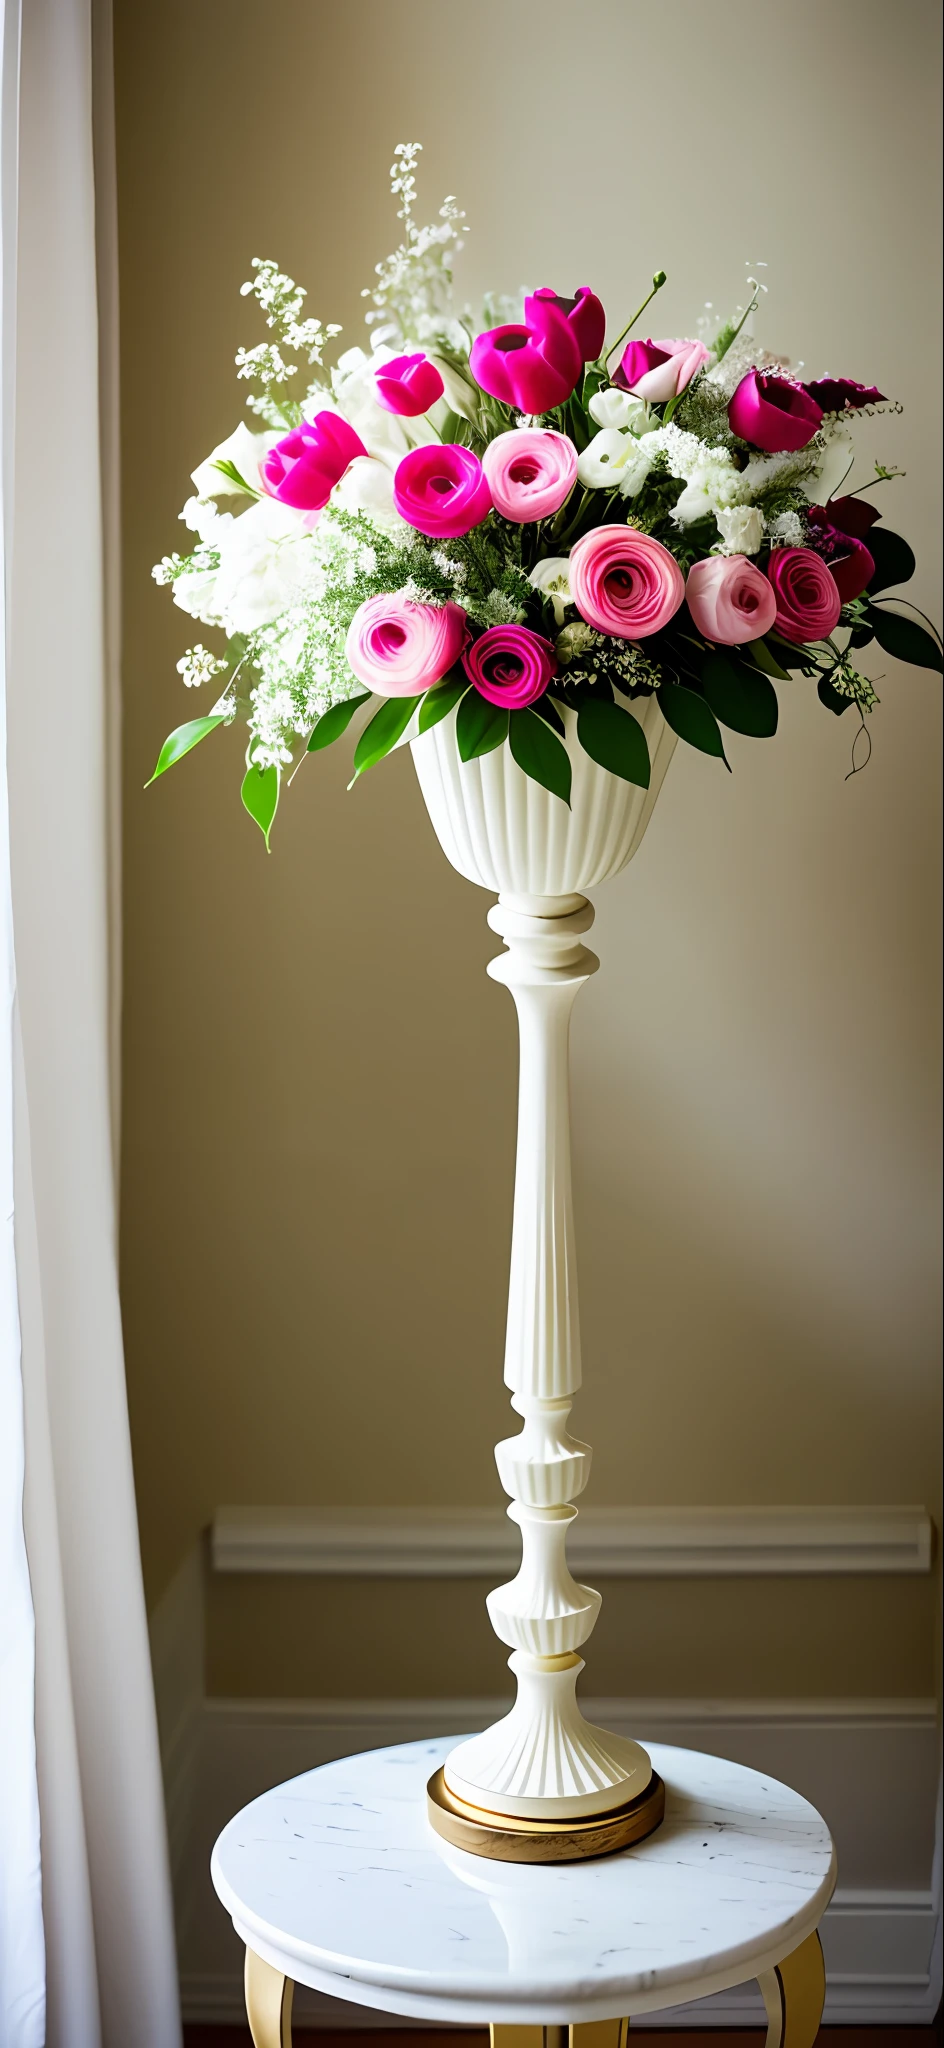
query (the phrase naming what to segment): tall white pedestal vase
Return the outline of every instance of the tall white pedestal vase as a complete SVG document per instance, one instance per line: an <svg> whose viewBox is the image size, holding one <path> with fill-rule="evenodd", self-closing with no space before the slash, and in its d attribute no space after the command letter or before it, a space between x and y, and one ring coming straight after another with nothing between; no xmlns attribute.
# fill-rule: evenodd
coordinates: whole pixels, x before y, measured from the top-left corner
<svg viewBox="0 0 944 2048"><path fill-rule="evenodd" d="M566 1561L566 1535L589 1475L591 1449L567 1431L572 1399L582 1380L571 1175L568 1059L570 1018L575 996L600 963L582 942L595 913L583 892L621 871L639 846L676 743L652 696L633 705L647 737L653 768L648 792L599 768L577 743L575 714L564 712L573 777L571 808L521 772L505 745L469 764L458 758L454 713L411 744L418 778L438 838L453 867L500 899L487 918L508 948L487 970L510 989L518 1013L520 1052L517 1159L504 1378L524 1427L496 1447L498 1471L523 1539L518 1576L489 1595L487 1604L494 1631L510 1648L518 1695L509 1716L451 1751L429 1812L438 1831L480 1853L533 1861L600 1852L649 1832L661 1816L648 1756L639 1745L588 1724L575 1698L581 1655L602 1603L598 1592L574 1582Z"/></svg>

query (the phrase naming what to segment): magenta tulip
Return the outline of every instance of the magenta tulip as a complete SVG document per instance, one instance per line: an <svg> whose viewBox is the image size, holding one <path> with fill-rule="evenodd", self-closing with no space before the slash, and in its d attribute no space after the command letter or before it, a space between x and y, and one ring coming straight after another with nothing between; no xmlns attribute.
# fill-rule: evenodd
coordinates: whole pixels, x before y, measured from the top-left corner
<svg viewBox="0 0 944 2048"><path fill-rule="evenodd" d="M505 325L478 335L470 352L470 370L481 388L492 396L526 414L539 415L564 403L574 390L583 372L583 355L569 321L555 300L535 295L528 301L532 316L528 325Z"/></svg>
<svg viewBox="0 0 944 2048"><path fill-rule="evenodd" d="M630 340L612 379L614 385L648 402L666 403L685 390L698 370L708 361L709 352L702 342L686 339Z"/></svg>
<svg viewBox="0 0 944 2048"><path fill-rule="evenodd" d="M839 522L844 514L834 515L834 508L832 504L825 507L809 506L806 516L815 550L825 561L836 584L842 603L849 603L865 591L875 572L874 558L862 540L853 533L843 530ZM863 507L864 512L873 508Z"/></svg>
<svg viewBox="0 0 944 2048"><path fill-rule="evenodd" d="M522 429L498 435L487 447L481 460L496 510L510 521L521 524L546 518L559 510L569 496L577 475L577 451L568 437L548 429Z"/></svg>
<svg viewBox="0 0 944 2048"><path fill-rule="evenodd" d="M565 317L578 345L584 362L596 361L602 351L605 335L605 313L601 302L588 287L580 287L572 299L554 293L553 289L545 287L526 298L524 304L525 323L531 328L534 323L532 308L540 301L552 303Z"/></svg>
<svg viewBox="0 0 944 2048"><path fill-rule="evenodd" d="M333 489L356 458L366 456L368 451L354 430L342 416L325 410L318 413L312 422L303 422L277 443L265 457L261 472L266 492L285 504L307 512L318 511L326 505Z"/></svg>
<svg viewBox="0 0 944 2048"><path fill-rule="evenodd" d="M412 602L397 592L365 600L358 608L348 630L345 653L353 673L365 687L384 697L415 696L436 684L454 666L469 636L465 612L453 602L438 606Z"/></svg>
<svg viewBox="0 0 944 2048"><path fill-rule="evenodd" d="M686 602L695 627L707 641L723 645L740 645L762 637L774 624L777 610L776 598L770 583L757 567L742 556L722 557L715 556L695 563L689 572L685 590Z"/></svg>
<svg viewBox="0 0 944 2048"><path fill-rule="evenodd" d="M737 386L728 407L728 419L733 432L742 439L766 453L799 451L810 442L821 424L823 416L822 408L802 385L785 378L751 369Z"/></svg>
<svg viewBox="0 0 944 2048"><path fill-rule="evenodd" d="M530 629L515 622L488 628L462 655L463 666L477 691L491 703L512 710L525 708L543 694L557 669L557 656L551 643Z"/></svg>
<svg viewBox="0 0 944 2048"><path fill-rule="evenodd" d="M680 607L685 593L685 580L676 558L656 539L629 526L608 524L595 527L575 543L570 555L569 581L572 598L583 620L600 631L620 639L638 641L662 629Z"/></svg>
<svg viewBox="0 0 944 2048"><path fill-rule="evenodd" d="M855 410L867 405L887 402L876 386L866 386L852 379L824 377L804 383L803 388L826 413L841 412L848 409Z"/></svg>
<svg viewBox="0 0 944 2048"><path fill-rule="evenodd" d="M396 357L378 367L375 373L375 386L378 403L387 411L402 417L416 417L426 413L443 394L444 384L441 374L423 353Z"/></svg>
<svg viewBox="0 0 944 2048"><path fill-rule="evenodd" d="M787 640L797 645L827 638L839 621L842 601L835 580L822 558L810 549L783 548L772 551L766 570L776 598L776 630Z"/></svg>
<svg viewBox="0 0 944 2048"><path fill-rule="evenodd" d="M402 518L427 537L448 538L462 536L486 519L492 503L488 483L479 460L470 450L458 444L423 445L410 451L400 462L395 473L393 495L395 508Z"/></svg>

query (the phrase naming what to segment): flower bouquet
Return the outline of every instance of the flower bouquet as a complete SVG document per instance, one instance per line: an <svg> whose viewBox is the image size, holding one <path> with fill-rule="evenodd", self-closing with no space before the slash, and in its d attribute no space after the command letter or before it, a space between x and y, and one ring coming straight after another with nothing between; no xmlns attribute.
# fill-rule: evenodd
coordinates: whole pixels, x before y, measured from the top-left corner
<svg viewBox="0 0 944 2048"><path fill-rule="evenodd" d="M856 418L889 406L881 391L848 378L795 379L750 333L758 286L743 313L701 339L634 339L631 332L666 279L659 272L641 308L608 346L601 300L586 286L570 298L541 287L517 305L489 302L480 321L451 311L452 268L467 229L452 198L425 229L414 221L416 145L399 145L391 175L404 237L368 292L371 350L349 349L326 371L323 356L341 329L303 315L304 291L266 259L242 290L257 301L273 338L237 352L254 426L243 423L193 472L194 491L180 516L196 540L189 553L168 555L153 572L184 611L227 636L219 653L196 644L176 665L188 687L223 684L211 711L177 728L163 745L155 778L240 712L249 723L242 800L269 842L283 778L344 733L358 708L376 699L354 747L354 778L451 715L461 763L505 747L524 775L569 804L575 745L606 771L646 790L652 769L641 702L654 698L672 735L725 762L724 729L764 738L777 731L777 684L808 677L828 712L858 712L857 740L878 698L856 661L869 642L915 665L942 668L939 639L886 596L914 572L913 552L849 480ZM873 485L896 474L877 465Z"/></svg>

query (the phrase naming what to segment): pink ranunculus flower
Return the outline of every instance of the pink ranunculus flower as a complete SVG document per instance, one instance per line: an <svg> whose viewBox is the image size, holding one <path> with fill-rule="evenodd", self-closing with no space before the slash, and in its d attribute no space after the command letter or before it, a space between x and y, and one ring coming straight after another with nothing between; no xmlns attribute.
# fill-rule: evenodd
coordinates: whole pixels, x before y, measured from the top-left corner
<svg viewBox="0 0 944 2048"><path fill-rule="evenodd" d="M795 452L807 446L823 421L823 409L803 386L787 378L751 369L738 384L728 405L729 424L736 435L766 453Z"/></svg>
<svg viewBox="0 0 944 2048"><path fill-rule="evenodd" d="M577 451L568 437L550 429L521 429L498 435L487 447L481 460L495 508L508 520L522 524L543 519L558 511L569 495L577 475Z"/></svg>
<svg viewBox="0 0 944 2048"><path fill-rule="evenodd" d="M757 567L742 556L715 557L695 563L689 572L685 589L687 606L695 626L707 641L723 645L739 645L762 637L774 624L777 611L776 597L768 579Z"/></svg>
<svg viewBox="0 0 944 2048"><path fill-rule="evenodd" d="M628 343L611 381L616 386L647 402L663 403L671 400L685 390L698 370L708 361L710 351L698 340L673 338L657 340L635 340Z"/></svg>
<svg viewBox="0 0 944 2048"><path fill-rule="evenodd" d="M679 609L685 594L685 578L675 557L655 538L624 525L601 525L594 528L575 543L570 555L570 594L582 618L597 630L628 641L638 641L662 629Z"/></svg>
<svg viewBox="0 0 944 2048"><path fill-rule="evenodd" d="M482 390L522 412L536 416L562 404L573 392L583 372L582 349L568 319L556 301L536 294L528 300L531 316L527 324L502 326L478 335L472 345L469 368Z"/></svg>
<svg viewBox="0 0 944 2048"><path fill-rule="evenodd" d="M525 708L544 693L558 666L554 646L542 636L521 624L510 623L488 628L462 655L463 666L477 691L491 703L512 710Z"/></svg>
<svg viewBox="0 0 944 2048"><path fill-rule="evenodd" d="M320 511L353 460L367 455L368 451L355 431L341 415L325 410L318 413L312 422L304 422L294 428L269 451L262 464L261 475L267 493L285 504L306 512Z"/></svg>
<svg viewBox="0 0 944 2048"><path fill-rule="evenodd" d="M348 630L344 652L354 674L365 687L384 697L417 696L441 680L460 656L469 636L465 612L453 602L440 606L412 602L396 592L367 599L358 608Z"/></svg>
<svg viewBox="0 0 944 2048"><path fill-rule="evenodd" d="M416 529L429 537L448 538L464 535L486 518L492 503L489 486L479 459L470 450L459 444L447 443L421 446L410 451L399 463L394 476L394 505L400 516Z"/></svg>
<svg viewBox="0 0 944 2048"><path fill-rule="evenodd" d="M422 352L394 358L380 365L375 372L376 399L384 410L402 417L417 417L425 413L443 395L444 383L441 374Z"/></svg>
<svg viewBox="0 0 944 2048"><path fill-rule="evenodd" d="M842 602L836 581L824 560L809 548L786 548L773 551L768 562L767 573L776 598L776 630L788 641L799 645L829 637L839 621Z"/></svg>
<svg viewBox="0 0 944 2048"><path fill-rule="evenodd" d="M530 328L533 317L531 309L538 301L549 301L563 313L577 342L584 362L596 361L602 351L605 335L605 311L599 299L588 287L580 287L572 299L555 293L552 288L544 287L524 299L524 321Z"/></svg>

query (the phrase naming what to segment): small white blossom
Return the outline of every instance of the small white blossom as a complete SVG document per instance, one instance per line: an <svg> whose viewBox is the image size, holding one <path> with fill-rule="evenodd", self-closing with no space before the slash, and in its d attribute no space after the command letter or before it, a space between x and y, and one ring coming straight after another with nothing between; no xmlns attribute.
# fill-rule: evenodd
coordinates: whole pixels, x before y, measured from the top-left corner
<svg viewBox="0 0 944 2048"><path fill-rule="evenodd" d="M724 555L755 555L759 551L764 535L764 521L761 512L755 507L738 505L729 507L717 506L714 515L721 537L721 544L712 551Z"/></svg>
<svg viewBox="0 0 944 2048"><path fill-rule="evenodd" d="M773 545L796 547L804 545L805 533L803 523L798 513L794 511L786 511L765 522L765 529L768 537Z"/></svg>
<svg viewBox="0 0 944 2048"><path fill-rule="evenodd" d="M567 607L573 604L569 582L569 557L547 557L537 563L530 573L529 580L533 586L550 599L554 612L555 624L563 626Z"/></svg>
<svg viewBox="0 0 944 2048"><path fill-rule="evenodd" d="M578 458L577 471L578 480L586 488L618 490L623 497L635 497L646 481L657 451L650 448L651 436L640 442L632 433L605 427L596 434Z"/></svg>
<svg viewBox="0 0 944 2048"><path fill-rule="evenodd" d="M176 663L177 671L182 677L185 686L194 688L212 680L227 669L227 661L216 657L198 642Z"/></svg>

